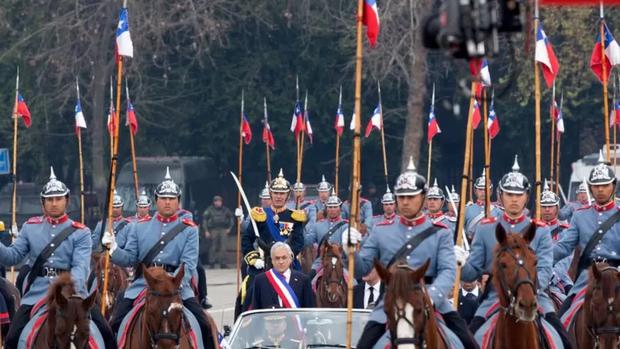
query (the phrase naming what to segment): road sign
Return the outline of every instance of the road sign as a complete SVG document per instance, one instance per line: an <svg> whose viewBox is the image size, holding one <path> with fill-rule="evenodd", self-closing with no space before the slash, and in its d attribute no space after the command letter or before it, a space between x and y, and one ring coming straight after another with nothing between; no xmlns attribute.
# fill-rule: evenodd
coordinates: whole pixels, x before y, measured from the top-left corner
<svg viewBox="0 0 620 349"><path fill-rule="evenodd" d="M10 172L10 165L9 152L8 148L0 148L0 174L9 174Z"/></svg>

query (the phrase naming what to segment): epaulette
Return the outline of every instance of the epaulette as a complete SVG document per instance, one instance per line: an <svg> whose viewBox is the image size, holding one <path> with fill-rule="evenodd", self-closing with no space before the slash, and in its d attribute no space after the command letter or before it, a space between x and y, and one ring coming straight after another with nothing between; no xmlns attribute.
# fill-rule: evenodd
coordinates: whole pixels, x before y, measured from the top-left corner
<svg viewBox="0 0 620 349"><path fill-rule="evenodd" d="M488 217L490 218L485 218L480 221L480 224L488 224L496 222L496 217Z"/></svg>
<svg viewBox="0 0 620 349"><path fill-rule="evenodd" d="M591 205L584 205L576 209L576 211L584 210L588 209L592 207Z"/></svg>
<svg viewBox="0 0 620 349"><path fill-rule="evenodd" d="M28 219L25 223L28 224L39 224L43 222L43 218L40 216L36 216Z"/></svg>
<svg viewBox="0 0 620 349"><path fill-rule="evenodd" d="M532 222L536 224L536 226L541 227L547 227L547 225L544 221L537 219L531 219L531 223Z"/></svg>
<svg viewBox="0 0 620 349"><path fill-rule="evenodd" d="M433 221L432 224L439 227L447 229L449 229L449 227L443 223L442 223L438 221Z"/></svg>
<svg viewBox="0 0 620 349"><path fill-rule="evenodd" d="M303 223L307 220L306 214L304 210L292 210L291 214L291 218L296 221Z"/></svg>
<svg viewBox="0 0 620 349"><path fill-rule="evenodd" d="M197 225L194 221L188 218L186 218L182 220L183 223L191 227L196 227Z"/></svg>
<svg viewBox="0 0 620 349"><path fill-rule="evenodd" d="M254 207L250 212L251 217L257 222L265 222L267 218L267 216L264 210L260 207Z"/></svg>
<svg viewBox="0 0 620 349"><path fill-rule="evenodd" d="M87 226L79 222L75 221L72 222L72 227L79 229L85 229L86 227Z"/></svg>

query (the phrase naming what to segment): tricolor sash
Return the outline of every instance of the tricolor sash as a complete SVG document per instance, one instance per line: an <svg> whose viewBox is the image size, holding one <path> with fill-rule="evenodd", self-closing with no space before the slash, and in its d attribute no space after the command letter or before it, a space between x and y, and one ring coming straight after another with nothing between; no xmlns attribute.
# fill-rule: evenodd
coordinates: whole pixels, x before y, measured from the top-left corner
<svg viewBox="0 0 620 349"><path fill-rule="evenodd" d="M266 222L267 227L274 242L275 241L285 241L286 239L285 237L281 235L278 223L275 222L274 217L274 211L269 207L268 207L264 209L267 217Z"/></svg>
<svg viewBox="0 0 620 349"><path fill-rule="evenodd" d="M290 286L286 281L284 275L276 271L272 269L268 270L265 274L269 282L278 295L281 301L284 308L300 308L299 302L296 295Z"/></svg>

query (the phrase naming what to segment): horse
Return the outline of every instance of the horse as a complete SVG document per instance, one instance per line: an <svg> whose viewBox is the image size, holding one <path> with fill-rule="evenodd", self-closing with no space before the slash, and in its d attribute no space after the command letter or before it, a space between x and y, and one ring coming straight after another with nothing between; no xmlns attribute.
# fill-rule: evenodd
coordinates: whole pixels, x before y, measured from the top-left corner
<svg viewBox="0 0 620 349"><path fill-rule="evenodd" d="M69 273L63 273L50 285L47 298L47 312L39 330L32 342L31 348L49 348L62 349L75 348L80 349L89 347L90 329L90 309L94 306L97 293L93 292L85 299L76 294L74 284Z"/></svg>
<svg viewBox="0 0 620 349"><path fill-rule="evenodd" d="M496 228L496 239L498 243L495 250L495 255L493 263L493 274L492 283L497 292L500 306L494 334L493 347L498 348L521 348L534 349L540 347L538 331L535 321L537 317L537 300L536 295L537 273L536 267L537 263L536 255L529 245L536 233L536 224L532 223L523 236L517 233L507 234L502 225L498 224Z"/></svg>
<svg viewBox="0 0 620 349"><path fill-rule="evenodd" d="M414 269L406 264L400 264L388 269L375 259L374 265L380 278L385 282L384 308L387 316L387 327L390 333L391 344L393 348L407 349L420 348L437 349L448 348L448 345L439 333L439 327L434 315L434 309L429 296L425 290L424 276L430 264L430 258L418 269Z"/></svg>
<svg viewBox="0 0 620 349"><path fill-rule="evenodd" d="M98 291L97 304L101 305L101 297L105 292L106 306L106 318L108 318L113 312L115 302L118 294L120 294L128 287L128 274L125 269L111 262L108 264L107 289L104 291L104 284L103 280L105 267L105 254L101 253L102 254L93 254L92 261L92 271L88 281L89 289L95 279L97 282L97 287Z"/></svg>
<svg viewBox="0 0 620 349"><path fill-rule="evenodd" d="M0 277L0 293L6 306L6 310L8 314L8 318L3 319L0 322L0 327L2 338L6 337L10 325L10 321L13 317L17 310L21 301L20 291L8 280L4 278Z"/></svg>
<svg viewBox="0 0 620 349"><path fill-rule="evenodd" d="M617 268L611 266L606 263L595 263L593 262L591 266L583 305L577 312L573 323L568 330L574 335L579 348L616 348L620 347L620 273Z"/></svg>
<svg viewBox="0 0 620 349"><path fill-rule="evenodd" d="M318 275L316 279L316 299L317 307L338 308L346 307L347 303L347 285L344 273L344 265L342 259L343 251L342 246L336 244L332 244L326 240L320 247L320 252L322 271L322 275Z"/></svg>
<svg viewBox="0 0 620 349"><path fill-rule="evenodd" d="M192 339L190 335L191 328L183 312L184 306L179 291L185 272L185 268L182 264L176 275L171 277L162 267L148 267L142 266L147 288L144 299L144 303L127 326L125 334L126 341L118 344L124 344L123 348L129 349L146 347L162 349L171 348L193 348ZM211 337L213 341L213 348L218 348L217 335L213 319L208 318L211 329Z"/></svg>

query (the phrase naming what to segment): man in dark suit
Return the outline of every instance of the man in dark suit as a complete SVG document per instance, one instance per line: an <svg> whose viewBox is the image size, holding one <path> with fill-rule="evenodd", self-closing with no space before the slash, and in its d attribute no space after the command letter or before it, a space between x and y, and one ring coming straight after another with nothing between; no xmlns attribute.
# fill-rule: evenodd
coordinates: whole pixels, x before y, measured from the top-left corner
<svg viewBox="0 0 620 349"><path fill-rule="evenodd" d="M378 301L383 295L384 289L384 283L382 283L380 278L377 273L375 268L373 268L370 273L362 278L363 282L358 284L354 287L353 294L354 298L353 305L354 308L363 309L372 309Z"/></svg>
<svg viewBox="0 0 620 349"><path fill-rule="evenodd" d="M309 278L305 275L290 268L294 256L290 246L283 242L276 242L271 248L270 254L273 267L265 272L256 276L252 298L252 309L287 308L306 308L315 306L315 298L313 294Z"/></svg>
<svg viewBox="0 0 620 349"><path fill-rule="evenodd" d="M476 280L473 282L462 282L459 292L458 300L459 304L458 311L462 318L469 324L473 318L476 312L479 305L480 297L480 289Z"/></svg>

